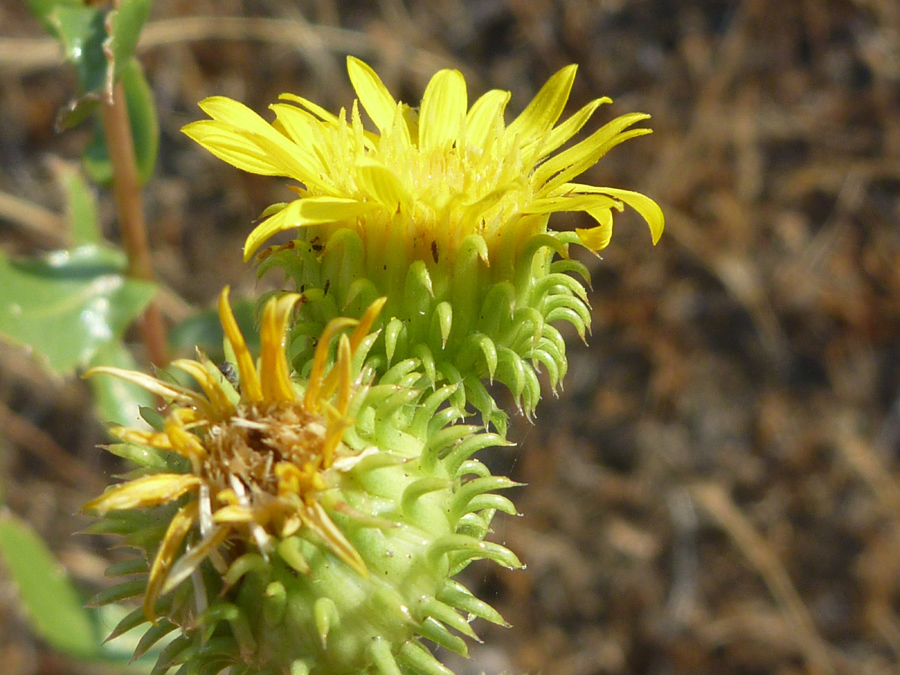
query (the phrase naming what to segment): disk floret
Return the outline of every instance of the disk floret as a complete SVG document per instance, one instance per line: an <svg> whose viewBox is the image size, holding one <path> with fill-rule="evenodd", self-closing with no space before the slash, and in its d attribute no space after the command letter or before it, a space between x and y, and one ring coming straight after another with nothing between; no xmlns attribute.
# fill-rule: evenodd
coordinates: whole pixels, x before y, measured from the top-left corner
<svg viewBox="0 0 900 675"><path fill-rule="evenodd" d="M323 417L311 413L300 404L282 402L263 406L256 404L243 404L238 406L233 417L211 425L206 435L209 457L202 467L201 475L218 501L256 512L292 495L301 501L313 499L326 488L325 473L330 467L323 461L327 427ZM283 523L273 528L283 536L290 533ZM234 487L236 483L240 485L237 493Z"/></svg>

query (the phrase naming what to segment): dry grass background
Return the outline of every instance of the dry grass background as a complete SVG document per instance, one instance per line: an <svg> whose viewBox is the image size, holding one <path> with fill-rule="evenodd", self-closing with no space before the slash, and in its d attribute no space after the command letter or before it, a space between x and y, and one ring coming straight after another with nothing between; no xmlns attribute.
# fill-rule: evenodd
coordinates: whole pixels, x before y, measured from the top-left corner
<svg viewBox="0 0 900 675"><path fill-rule="evenodd" d="M161 162L145 196L156 267L170 289L164 309L173 320L210 301L225 282L252 293L258 287L238 254L253 217L286 194L280 182L241 174L191 145L178 128L201 115L195 101L210 94L227 94L261 111L283 91L298 92L333 109L352 100L342 64L347 51L368 59L401 98L416 102L429 76L439 67L459 67L477 94L491 86L512 90L517 111L553 71L573 61L581 64L570 107L604 94L616 99L606 118L634 109L652 113L655 135L621 145L588 176L594 182L641 190L661 202L668 216L667 232L655 250L637 217L623 217L603 260L592 260L594 325L589 348L570 337L570 372L564 393L545 399L535 426L516 421L517 450L493 458L528 486L517 491L520 519L500 518L495 531L529 566L512 574L485 566L470 570L468 581L502 610L513 629L480 628L486 641L458 671L568 675L712 675L887 674L900 672L900 180L900 6L893 0L608 0L379 0L157 0L141 53L159 104L162 130ZM92 447L103 438L78 382L51 382L14 349L0 348L0 483L8 506L35 524L86 590L101 584L106 551L87 537L70 536L85 523L74 513L116 467ZM53 134L53 117L72 92L73 79L20 4L7 0L0 7L0 238L5 250L24 254L52 244L61 199L52 182L52 157L78 158L87 131ZM8 583L0 582L0 672L9 675L99 672L49 653L29 637ZM103 194L104 216L112 234L111 198Z"/></svg>

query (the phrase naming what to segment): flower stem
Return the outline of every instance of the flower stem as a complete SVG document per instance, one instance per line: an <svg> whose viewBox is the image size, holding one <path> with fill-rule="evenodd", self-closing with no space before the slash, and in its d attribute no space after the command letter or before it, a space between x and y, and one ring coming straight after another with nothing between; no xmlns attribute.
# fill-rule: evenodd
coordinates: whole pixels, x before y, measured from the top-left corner
<svg viewBox="0 0 900 675"><path fill-rule="evenodd" d="M109 155L113 170L113 187L122 236L129 262L129 275L134 278L151 281L155 278L150 258L145 220L142 205L141 187L138 176L130 123L126 103L125 92L122 83L118 81L114 88L112 97L102 103L101 112ZM157 304L152 301L138 321L138 327L150 359L156 365L166 365L169 360L164 323Z"/></svg>

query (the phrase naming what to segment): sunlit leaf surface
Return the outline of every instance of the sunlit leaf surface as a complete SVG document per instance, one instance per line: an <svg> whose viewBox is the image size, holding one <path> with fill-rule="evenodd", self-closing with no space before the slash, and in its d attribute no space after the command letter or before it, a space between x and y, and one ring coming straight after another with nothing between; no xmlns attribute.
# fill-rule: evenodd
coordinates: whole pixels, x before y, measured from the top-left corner
<svg viewBox="0 0 900 675"><path fill-rule="evenodd" d="M16 262L0 254L0 288L4 289L0 303L0 335L33 351L49 368L60 374L68 374L91 361L99 349L114 340L120 339L126 328L147 305L155 290L153 284L126 278L124 274L125 262L120 253L93 245L85 245L74 249L52 252L41 259Z"/></svg>

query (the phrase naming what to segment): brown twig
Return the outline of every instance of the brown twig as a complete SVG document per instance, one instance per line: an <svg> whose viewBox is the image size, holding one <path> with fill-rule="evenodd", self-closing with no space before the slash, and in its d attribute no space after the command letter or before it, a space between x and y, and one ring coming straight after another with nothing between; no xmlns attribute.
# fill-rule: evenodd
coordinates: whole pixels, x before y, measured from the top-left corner
<svg viewBox="0 0 900 675"><path fill-rule="evenodd" d="M147 238L140 184L137 171L135 155L123 84L119 82L115 85L112 97L101 104L101 114L110 158L113 169L113 183L115 199L123 240L129 261L129 275L138 279L152 281L154 277ZM156 302L151 302L138 324L142 338L147 348L150 360L157 365L165 365L169 361L164 324Z"/></svg>

